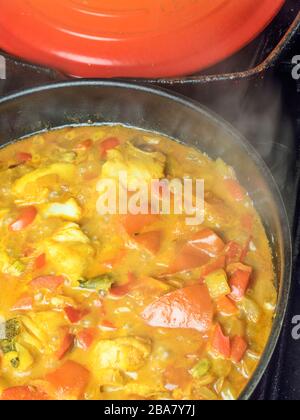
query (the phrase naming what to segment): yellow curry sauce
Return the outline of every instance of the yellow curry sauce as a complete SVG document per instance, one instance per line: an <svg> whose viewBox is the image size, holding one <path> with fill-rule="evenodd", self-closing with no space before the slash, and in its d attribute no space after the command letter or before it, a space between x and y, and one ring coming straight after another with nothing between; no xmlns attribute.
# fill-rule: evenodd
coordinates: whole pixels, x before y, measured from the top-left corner
<svg viewBox="0 0 300 420"><path fill-rule="evenodd" d="M262 223L248 195L238 183L234 171L220 160L214 161L202 153L155 134L118 126L96 126L71 128L40 134L3 148L0 152L0 270L0 393L2 399L12 400L67 399L236 399L247 384L259 361L270 333L277 299L271 253ZM100 216L97 211L97 185L102 177L115 177L120 170L125 171L132 182L157 176L200 179L205 180L205 222L199 226L187 226L184 215Z"/></svg>

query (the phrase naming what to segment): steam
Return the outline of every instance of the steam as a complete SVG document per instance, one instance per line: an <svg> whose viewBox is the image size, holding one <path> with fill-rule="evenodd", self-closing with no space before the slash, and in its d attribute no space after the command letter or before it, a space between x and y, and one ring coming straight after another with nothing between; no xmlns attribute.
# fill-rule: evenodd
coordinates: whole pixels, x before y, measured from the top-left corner
<svg viewBox="0 0 300 420"><path fill-rule="evenodd" d="M243 134L261 156L271 171L281 189L284 189L290 182L294 165L295 138L291 121L287 114L283 97L283 88L279 82L275 77L266 77L262 79L244 80L236 82L232 81L220 82L214 84L202 85L180 92L195 98L216 112L229 122Z"/></svg>

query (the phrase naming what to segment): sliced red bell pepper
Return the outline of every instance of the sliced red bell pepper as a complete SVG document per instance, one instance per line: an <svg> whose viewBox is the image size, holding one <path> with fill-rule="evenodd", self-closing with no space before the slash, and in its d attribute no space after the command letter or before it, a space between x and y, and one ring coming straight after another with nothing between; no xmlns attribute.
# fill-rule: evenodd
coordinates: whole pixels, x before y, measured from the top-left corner
<svg viewBox="0 0 300 420"><path fill-rule="evenodd" d="M130 235L137 234L141 232L143 228L144 228L151 225L159 220L159 216L150 213L148 214L136 214L138 215L128 214L120 217L120 221L121 225L125 228L126 232Z"/></svg>
<svg viewBox="0 0 300 420"><path fill-rule="evenodd" d="M49 400L49 397L43 392L38 390L37 388L29 386L19 386L15 387L12 387L5 390L3 392L0 398L0 400L7 401L42 401Z"/></svg>
<svg viewBox="0 0 300 420"><path fill-rule="evenodd" d="M33 223L37 215L37 209L33 206L29 206L31 207L26 207L22 209L21 208L20 214L16 220L9 226L9 229L14 232L18 232L23 230L27 227Z"/></svg>
<svg viewBox="0 0 300 420"><path fill-rule="evenodd" d="M196 285L177 290L161 297L147 307L142 314L143 319L145 320L147 324L153 327L174 328L180 328L195 329L202 333L203 333L209 330L211 326L213 317L213 305L206 285Z"/></svg>
<svg viewBox="0 0 300 420"><path fill-rule="evenodd" d="M98 331L96 328L85 328L78 332L77 337L77 341L78 345L82 350L87 351L92 345L97 335Z"/></svg>
<svg viewBox="0 0 300 420"><path fill-rule="evenodd" d="M45 379L50 383L55 390L58 398L71 398L80 399L83 395L90 378L90 372L84 367L78 363L71 361L66 361L63 365L53 372L48 374Z"/></svg>
<svg viewBox="0 0 300 420"><path fill-rule="evenodd" d="M103 159L107 157L107 152L119 146L120 144L120 140L114 137L110 137L100 143L100 146L99 144L101 158Z"/></svg>
<svg viewBox="0 0 300 420"><path fill-rule="evenodd" d="M237 307L231 299L225 296L221 297L216 301L216 304L218 312L222 313L222 315L228 316L232 316L237 315L239 311Z"/></svg>
<svg viewBox="0 0 300 420"><path fill-rule="evenodd" d="M242 201L246 197L246 193L245 191L239 183L239 182L233 179L225 179L224 182L225 189L228 191L232 198L236 201Z"/></svg>
<svg viewBox="0 0 300 420"><path fill-rule="evenodd" d="M45 267L46 263L46 254L42 254L38 256L35 261L35 269L38 270L39 270Z"/></svg>
<svg viewBox="0 0 300 420"><path fill-rule="evenodd" d="M228 265L232 263L238 262L241 260L242 252L243 254L243 249L241 245L233 241L231 241L225 246L226 264Z"/></svg>
<svg viewBox="0 0 300 420"><path fill-rule="evenodd" d="M203 229L192 236L192 237L188 242L190 246L196 250L200 250L206 254L211 258L217 257L224 249L225 245L223 241L213 230L209 229Z"/></svg>
<svg viewBox="0 0 300 420"><path fill-rule="evenodd" d="M64 312L65 312L70 322L74 324L77 323L87 315L88 311L84 310L77 309L70 306L68 306L64 308Z"/></svg>
<svg viewBox="0 0 300 420"><path fill-rule="evenodd" d="M75 339L74 335L70 334L71 333L66 333L63 338L59 349L56 353L56 357L58 360L62 360L65 355L73 348Z"/></svg>
<svg viewBox="0 0 300 420"><path fill-rule="evenodd" d="M11 311L27 311L32 310L34 302L34 300L32 296L26 295L22 295L19 300L15 303L11 309Z"/></svg>
<svg viewBox="0 0 300 420"><path fill-rule="evenodd" d="M25 163L32 160L32 155L29 153L23 152L19 152L16 154L16 158L19 163Z"/></svg>
<svg viewBox="0 0 300 420"><path fill-rule="evenodd" d="M161 247L162 233L161 231L152 231L150 232L144 233L134 237L134 240L140 245L146 249L153 254L157 254Z"/></svg>
<svg viewBox="0 0 300 420"><path fill-rule="evenodd" d="M232 263L227 266L226 269L227 272L229 276L232 276L235 272L239 270L244 271L245 271L251 274L253 270L252 267L249 266L244 264L241 262L235 262L237 263Z"/></svg>
<svg viewBox="0 0 300 420"><path fill-rule="evenodd" d="M225 256L222 256L218 257L209 263L202 267L200 273L201 277L204 277L217 270L225 268L225 263L226 261Z"/></svg>
<svg viewBox="0 0 300 420"><path fill-rule="evenodd" d="M209 262L211 258L215 258L219 256L224 249L225 245L221 238L214 232L209 229L203 229L195 234L180 248L176 254L176 258L174 262L170 265L170 273L180 272L193 269L199 267L203 266Z"/></svg>
<svg viewBox="0 0 300 420"><path fill-rule="evenodd" d="M213 335L211 344L212 348L215 352L221 356L222 356L227 359L229 359L231 355L231 349L230 338L226 336L225 336L220 325L221 324L217 324Z"/></svg>
<svg viewBox="0 0 300 420"><path fill-rule="evenodd" d="M176 254L177 255L176 260L172 262L170 266L167 274L172 274L181 272L189 270L206 265L209 261L209 257L204 253L191 249L189 245L185 245L184 247L179 250Z"/></svg>
<svg viewBox="0 0 300 420"><path fill-rule="evenodd" d="M37 289L37 290L41 289L45 289L49 290L53 292L57 290L60 286L64 284L65 280L65 278L61 276L42 276L36 278L29 283L29 284L32 289Z"/></svg>
<svg viewBox="0 0 300 420"><path fill-rule="evenodd" d="M236 301L240 301L245 295L249 285L252 272L252 268L248 266L242 264L236 263L238 264L233 264L227 268L230 274L231 273L229 283L232 291L229 296L232 300Z"/></svg>
<svg viewBox="0 0 300 420"><path fill-rule="evenodd" d="M245 339L241 337L237 336L233 338L231 346L231 360L236 363L240 363L244 356L247 350L248 346L248 345Z"/></svg>

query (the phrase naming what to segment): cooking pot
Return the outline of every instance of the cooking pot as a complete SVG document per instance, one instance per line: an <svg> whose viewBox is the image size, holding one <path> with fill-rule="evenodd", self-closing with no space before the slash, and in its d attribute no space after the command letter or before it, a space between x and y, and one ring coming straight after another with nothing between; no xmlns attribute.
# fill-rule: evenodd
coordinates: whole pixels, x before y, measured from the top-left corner
<svg viewBox="0 0 300 420"><path fill-rule="evenodd" d="M258 368L240 398L249 399L263 375L275 348L282 326L289 296L291 277L291 242L289 224L285 208L278 188L270 172L263 161L249 143L232 127L222 119L205 108L181 96L174 96L166 91L138 85L105 81L81 81L59 83L22 91L0 99L0 143L2 147L10 142L41 131L67 126L94 124L121 124L156 132L173 138L180 142L199 149L213 158L221 158L228 164L233 166L241 183L248 191L262 219L272 248L278 295L278 301L272 331Z"/></svg>
<svg viewBox="0 0 300 420"><path fill-rule="evenodd" d="M12 54L59 70L66 74L81 77L143 77L154 78L195 73L230 56L254 39L273 19L285 3L285 0L215 0L211 2L204 0L190 1L180 0L111 0L36 0L0 0L0 48Z"/></svg>

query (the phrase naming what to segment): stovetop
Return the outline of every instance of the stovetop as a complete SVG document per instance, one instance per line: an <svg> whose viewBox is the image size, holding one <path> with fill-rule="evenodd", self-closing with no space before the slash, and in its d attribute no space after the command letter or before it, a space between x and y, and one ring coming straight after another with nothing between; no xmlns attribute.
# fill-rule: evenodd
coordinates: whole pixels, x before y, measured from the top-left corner
<svg viewBox="0 0 300 420"><path fill-rule="evenodd" d="M201 102L221 115L239 129L254 146L268 165L280 189L287 209L293 236L293 273L292 286L289 304L281 336L271 362L260 384L253 395L253 400L300 400L300 328L296 327L300 324L300 225L300 198L299 191L300 169L300 68L297 72L293 60L300 52L296 44L300 45L300 33L290 48L282 57L277 66L266 73L262 77L235 83L226 82L195 87L177 87L173 89Z"/></svg>
<svg viewBox="0 0 300 420"><path fill-rule="evenodd" d="M254 399L281 400L300 400L300 336L294 329L298 326L293 324L295 317L300 316L300 278L300 260L299 256L300 238L300 205L299 186L300 164L300 70L298 80L293 79L292 71L296 65L291 64L293 59L299 52L297 48L297 40L299 46L300 35L295 43L294 48L286 54L273 76L281 85L281 104L283 113L276 123L276 133L273 153L266 160L274 174L283 196L290 217L293 237L293 271L292 286L288 308L281 337L270 365L260 385L254 395ZM264 90L261 95L264 96Z"/></svg>
<svg viewBox="0 0 300 420"><path fill-rule="evenodd" d="M300 400L300 331L295 335L293 320L299 315L298 322L300 326L300 262L299 254L300 244L300 199L299 190L300 168L300 67L298 73L292 61L295 56L300 55L300 49L296 49L300 42L300 33L274 68L257 77L240 81L228 81L195 85L179 85L169 86L170 89L196 100L214 110L239 129L253 145L268 165L281 191L287 210L292 229L294 250L292 287L289 304L282 334L271 362L260 384L254 394L252 399L261 400ZM7 81L0 80L0 95L4 95L9 91L53 81L57 78L57 74L51 71L43 72L27 66L21 66L17 68L9 62L7 70Z"/></svg>
<svg viewBox="0 0 300 420"><path fill-rule="evenodd" d="M300 400L300 337L298 329L300 314L300 273L300 260L299 256L300 244L300 207L299 184L300 162L300 70L298 74L299 80L294 80L292 76L292 69L296 66L291 64L293 58L300 53L297 49L300 39L299 35L294 48L286 54L274 76L279 80L282 87L282 104L284 112L279 124L278 137L278 147L283 150L279 154L280 167L284 169L282 175L279 168L278 175L283 176L282 182L276 177L281 189L289 214L293 231L293 271L292 286L287 314L280 340L271 363L261 384L253 397L257 399L282 400ZM288 137L285 130L291 130L289 144L291 148L288 152L286 141L280 141ZM290 177L285 178L286 173L290 171ZM292 159L288 158L291 151L292 155Z"/></svg>

